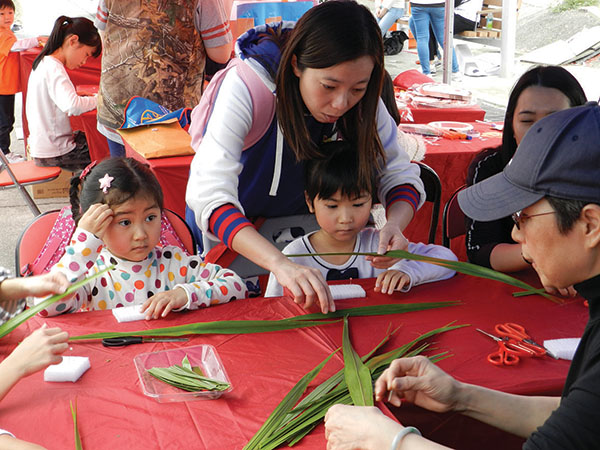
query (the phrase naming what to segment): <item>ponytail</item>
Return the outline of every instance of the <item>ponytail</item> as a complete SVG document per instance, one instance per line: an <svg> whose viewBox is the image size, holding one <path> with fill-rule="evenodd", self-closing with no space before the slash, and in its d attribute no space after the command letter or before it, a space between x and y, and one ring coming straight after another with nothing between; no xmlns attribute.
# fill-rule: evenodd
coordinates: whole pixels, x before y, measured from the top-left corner
<svg viewBox="0 0 600 450"><path fill-rule="evenodd" d="M94 48L93 57L98 57L102 51L101 40L98 31L91 20L83 17L78 17L72 18L62 15L55 22L51 33L46 44L40 53L33 62L32 69L36 69L43 57L53 54L57 50L61 48L66 38L72 35L77 35L80 44L86 45Z"/></svg>
<svg viewBox="0 0 600 450"><path fill-rule="evenodd" d="M79 196L80 196L81 176L81 172L76 174L72 177L70 181L69 198L71 206L72 215L75 222L77 224L82 214L81 212Z"/></svg>

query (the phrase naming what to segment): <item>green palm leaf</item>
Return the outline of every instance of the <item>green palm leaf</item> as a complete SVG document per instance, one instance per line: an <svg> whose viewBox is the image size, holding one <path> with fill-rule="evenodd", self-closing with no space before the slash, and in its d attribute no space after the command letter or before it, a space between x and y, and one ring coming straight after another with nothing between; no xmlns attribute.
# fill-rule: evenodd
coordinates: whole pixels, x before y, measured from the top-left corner
<svg viewBox="0 0 600 450"><path fill-rule="evenodd" d="M367 306L347 309L326 314L319 313L296 316L279 320L249 320L227 321L201 322L177 326L126 332L101 332L69 337L70 341L87 340L99 340L105 338L124 336L177 336L201 334L246 334L277 331L316 326L326 325L338 322L337 320L325 320L341 317L345 314L352 317L357 316L386 315L459 305L461 302L451 301L444 302L422 303L410 303Z"/></svg>
<svg viewBox="0 0 600 450"><path fill-rule="evenodd" d="M77 411L77 403L75 400L75 406L70 400L70 408L72 415L73 422L74 428L74 432L75 446L76 450L82 450L82 445L80 436L78 428Z"/></svg>
<svg viewBox="0 0 600 450"><path fill-rule="evenodd" d="M371 375L369 370L363 363L361 359L352 346L350 341L347 316L344 317L343 338L342 344L344 361L344 377L351 397L353 402L356 406L373 406L373 389Z"/></svg>
<svg viewBox="0 0 600 450"><path fill-rule="evenodd" d="M16 328L39 312L45 309L49 306L57 302L71 294L84 285L108 271L114 268L114 264L81 281L73 284L62 294L58 294L50 297L39 304L25 310L0 326L0 338L4 337Z"/></svg>
<svg viewBox="0 0 600 450"><path fill-rule="evenodd" d="M333 352L322 362L318 366L302 377L271 414L267 420L255 435L244 447L245 450L248 450L261 448L261 441L266 437L279 428L280 424L293 406L305 391L308 385L316 376L339 349Z"/></svg>
<svg viewBox="0 0 600 450"><path fill-rule="evenodd" d="M471 263L459 261L454 261L414 254L403 250L392 250L382 255L372 252L327 253L317 253L286 255L288 257L323 256L355 255L362 256L384 256L399 259L405 259L419 261L437 265L468 275L497 281L530 291L535 291L546 298L556 303L563 303L562 300L544 292L539 292L532 286L518 279L503 273Z"/></svg>

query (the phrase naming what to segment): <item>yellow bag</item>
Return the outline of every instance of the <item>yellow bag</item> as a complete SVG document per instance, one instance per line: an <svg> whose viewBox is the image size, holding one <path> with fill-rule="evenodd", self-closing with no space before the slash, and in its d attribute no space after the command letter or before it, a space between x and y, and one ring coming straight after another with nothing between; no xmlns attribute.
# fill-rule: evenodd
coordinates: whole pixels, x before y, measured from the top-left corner
<svg viewBox="0 0 600 450"><path fill-rule="evenodd" d="M164 122L138 126L134 128L122 129L117 130L123 139L130 147L146 159L167 157L193 155L194 151L191 146L191 136L182 128L176 119L172 119Z"/></svg>

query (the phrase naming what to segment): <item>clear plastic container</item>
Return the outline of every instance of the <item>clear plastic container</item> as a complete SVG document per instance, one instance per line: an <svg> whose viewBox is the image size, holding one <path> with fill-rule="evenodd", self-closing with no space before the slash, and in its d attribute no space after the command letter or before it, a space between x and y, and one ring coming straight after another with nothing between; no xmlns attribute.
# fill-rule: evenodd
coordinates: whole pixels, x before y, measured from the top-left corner
<svg viewBox="0 0 600 450"><path fill-rule="evenodd" d="M173 402L217 399L225 393L232 391L232 387L223 365L214 347L210 345L198 345L194 346L140 354L134 358L134 362L144 394L155 399L159 402ZM177 388L159 380L150 375L146 370L156 367L169 367L173 365L180 365L186 354L193 367L199 366L206 377L229 383L230 387L224 391L211 391L189 392Z"/></svg>

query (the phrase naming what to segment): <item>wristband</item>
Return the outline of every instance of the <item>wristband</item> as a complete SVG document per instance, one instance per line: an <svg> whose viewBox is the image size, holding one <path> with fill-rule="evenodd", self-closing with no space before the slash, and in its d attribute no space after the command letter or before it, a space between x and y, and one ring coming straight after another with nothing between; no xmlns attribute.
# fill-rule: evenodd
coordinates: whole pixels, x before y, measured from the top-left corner
<svg viewBox="0 0 600 450"><path fill-rule="evenodd" d="M414 433L421 437L421 434L419 430L415 427L411 426L403 428L400 432L398 432L393 441L391 446L391 450L397 450L399 447L403 438L407 435L411 433Z"/></svg>

